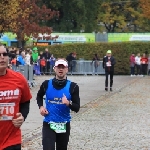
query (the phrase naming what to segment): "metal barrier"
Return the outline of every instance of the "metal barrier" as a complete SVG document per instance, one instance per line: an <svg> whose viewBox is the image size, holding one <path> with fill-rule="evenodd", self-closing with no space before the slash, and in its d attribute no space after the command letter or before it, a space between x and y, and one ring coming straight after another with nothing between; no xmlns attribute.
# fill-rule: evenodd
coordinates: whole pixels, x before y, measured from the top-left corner
<svg viewBox="0 0 150 150"><path fill-rule="evenodd" d="M96 67L94 65L94 61L92 64L92 61L87 61L82 59L80 60L76 60L68 63L69 65L69 70L68 74L73 74L84 75L93 74L91 75L98 74L105 74L105 71L102 66L102 61L99 61L100 64ZM40 72L41 76L43 74L48 74L46 75L53 74L54 74L54 71L52 71L53 66L50 65L50 63L48 67L47 64L48 63L44 63L46 64L44 67L40 66ZM37 64L40 65L40 62Z"/></svg>
<svg viewBox="0 0 150 150"><path fill-rule="evenodd" d="M30 65L26 65L22 66L24 65L19 65L16 70L18 72L19 72L27 79L28 83L28 84L30 88L35 86L35 83L33 77L34 76L33 73L33 65L29 66Z"/></svg>
<svg viewBox="0 0 150 150"><path fill-rule="evenodd" d="M69 66L69 70L68 74L81 74L86 75L90 74L88 75L93 74L91 75L98 74L105 74L105 71L102 66L102 61L99 61L99 64L96 68L93 61L93 64L92 61L78 60L75 61L72 61L71 66Z"/></svg>
<svg viewBox="0 0 150 150"><path fill-rule="evenodd" d="M69 70L68 74L74 75L78 74L79 75L85 75L92 74L90 75L97 74L105 74L105 70L102 67L102 61L100 61L100 63L97 68L95 68L94 63L94 61L92 64L92 61L78 60L74 61L72 61L70 67L69 65ZM16 67L16 70L15 71L19 72L27 79L29 87L31 88L35 86L36 84L33 77L34 77L33 71L33 69L35 73L36 72L35 69L36 68L35 65L37 66L37 64L34 65L30 65L32 66L27 65L21 66L23 65L18 65L20 66ZM47 74L51 74L53 72L48 71L47 72L44 72L44 74L47 73ZM37 75L42 75L43 72L39 72L41 73ZM39 67L37 68L41 70L39 65ZM44 70L46 71L48 69Z"/></svg>

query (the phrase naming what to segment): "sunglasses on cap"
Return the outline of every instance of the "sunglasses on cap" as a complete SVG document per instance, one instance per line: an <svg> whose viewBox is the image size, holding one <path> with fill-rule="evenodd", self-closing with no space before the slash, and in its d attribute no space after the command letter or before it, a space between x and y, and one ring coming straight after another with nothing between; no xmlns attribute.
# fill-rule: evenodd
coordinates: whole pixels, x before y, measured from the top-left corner
<svg viewBox="0 0 150 150"><path fill-rule="evenodd" d="M4 57L9 55L8 54L7 52L3 52L5 53L0 53L0 57L1 56L3 55Z"/></svg>

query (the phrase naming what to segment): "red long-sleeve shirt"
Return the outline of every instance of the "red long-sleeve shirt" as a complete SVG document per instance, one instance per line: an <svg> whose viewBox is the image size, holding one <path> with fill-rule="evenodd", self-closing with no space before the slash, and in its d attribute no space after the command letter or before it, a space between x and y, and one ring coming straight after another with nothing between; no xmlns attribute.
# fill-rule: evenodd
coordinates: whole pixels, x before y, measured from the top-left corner
<svg viewBox="0 0 150 150"><path fill-rule="evenodd" d="M142 57L141 60L141 64L148 64L148 58L146 57Z"/></svg>

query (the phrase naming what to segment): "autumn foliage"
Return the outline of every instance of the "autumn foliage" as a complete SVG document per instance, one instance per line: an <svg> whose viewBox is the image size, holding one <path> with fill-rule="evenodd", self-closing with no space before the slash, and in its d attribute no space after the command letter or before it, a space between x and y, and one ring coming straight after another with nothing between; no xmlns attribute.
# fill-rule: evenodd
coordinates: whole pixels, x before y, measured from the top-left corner
<svg viewBox="0 0 150 150"><path fill-rule="evenodd" d="M18 13L20 10L20 8L19 8L22 1L23 0L0 0L0 33L2 33L6 31L10 31L10 29L16 28L16 21L18 17Z"/></svg>
<svg viewBox="0 0 150 150"><path fill-rule="evenodd" d="M150 19L150 0L140 0L140 4L142 9L143 15L144 17Z"/></svg>
<svg viewBox="0 0 150 150"><path fill-rule="evenodd" d="M42 5L42 1L38 0L2 0L1 7L2 9L4 5L6 13L1 10L0 16L2 24L0 27L1 34L3 32L5 32L10 31L17 34L17 39L20 41L28 40L27 36L28 37L33 37L37 38L39 33L45 34L51 34L53 28L45 26L46 22L47 21L51 19L55 16L58 15L58 12L50 9L47 9L45 5ZM10 4L9 5L5 5L6 2Z"/></svg>

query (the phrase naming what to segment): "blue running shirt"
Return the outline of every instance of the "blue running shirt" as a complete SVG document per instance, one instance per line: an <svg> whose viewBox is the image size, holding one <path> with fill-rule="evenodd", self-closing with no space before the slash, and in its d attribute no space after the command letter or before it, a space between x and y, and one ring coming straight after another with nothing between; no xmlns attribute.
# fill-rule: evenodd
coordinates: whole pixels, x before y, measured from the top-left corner
<svg viewBox="0 0 150 150"><path fill-rule="evenodd" d="M49 79L48 87L46 93L46 101L45 99L46 108L48 111L49 112L48 115L45 116L44 121L49 123L50 122L57 122L55 123L64 122L70 122L71 118L70 112L70 108L64 104L62 104L62 100L63 94L66 96L67 100L71 101L71 96L69 91L71 82L68 79L67 82L66 86L62 89L58 90L53 87L52 82L52 78L50 81Z"/></svg>

